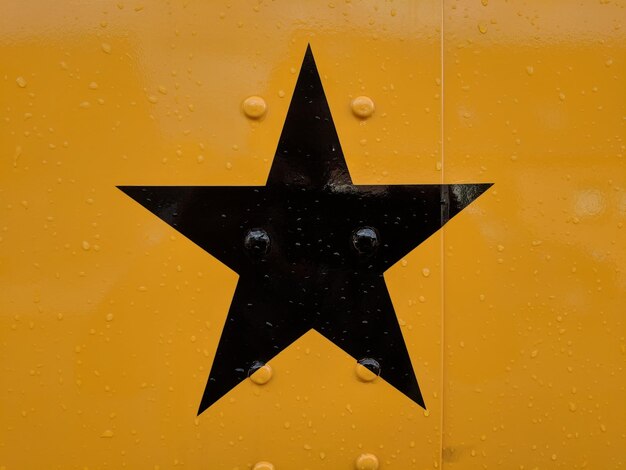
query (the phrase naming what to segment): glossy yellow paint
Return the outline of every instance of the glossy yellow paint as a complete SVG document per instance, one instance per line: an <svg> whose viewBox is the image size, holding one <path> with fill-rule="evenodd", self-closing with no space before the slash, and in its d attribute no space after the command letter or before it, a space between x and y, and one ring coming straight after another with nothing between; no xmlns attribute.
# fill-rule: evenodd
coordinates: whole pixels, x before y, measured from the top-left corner
<svg viewBox="0 0 626 470"><path fill-rule="evenodd" d="M624 139L625 78L624 5L611 2L500 2L492 1L288 2L37 2L4 2L0 26L1 76L0 184L0 468L248 468L265 461L278 469L354 469L362 455L373 454L382 468L622 468L626 465L625 340L623 301L626 285L623 223L626 218ZM311 44L354 182L358 183L494 182L496 186L385 275L428 409L427 413L382 380L360 380L354 359L312 331L271 361L271 372L241 384L199 417L195 415L237 279L235 274L117 190L116 185L264 184L307 43ZM354 115L353 101L368 96L376 109L366 120ZM250 96L264 99L266 110L251 119L243 103Z"/></svg>

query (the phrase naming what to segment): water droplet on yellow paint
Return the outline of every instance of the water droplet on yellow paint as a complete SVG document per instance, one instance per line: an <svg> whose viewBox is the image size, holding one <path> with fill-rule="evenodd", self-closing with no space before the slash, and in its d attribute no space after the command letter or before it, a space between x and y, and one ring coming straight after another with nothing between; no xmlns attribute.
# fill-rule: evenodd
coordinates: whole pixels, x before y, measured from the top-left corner
<svg viewBox="0 0 626 470"><path fill-rule="evenodd" d="M105 430L101 435L100 437L105 438L110 438L114 436L114 434L112 430Z"/></svg>
<svg viewBox="0 0 626 470"><path fill-rule="evenodd" d="M378 470L379 464L378 458L374 454L364 453L357 458L355 462L355 468L358 470Z"/></svg>
<svg viewBox="0 0 626 470"><path fill-rule="evenodd" d="M167 88L163 86L159 86L158 88L158 92L164 95L166 95L168 93Z"/></svg>
<svg viewBox="0 0 626 470"><path fill-rule="evenodd" d="M85 240L82 242L82 246L83 250L87 251L90 250L91 247L89 242Z"/></svg>
<svg viewBox="0 0 626 470"><path fill-rule="evenodd" d="M559 92L559 99L562 101L564 101L566 97L565 98L565 94L561 92L560 94Z"/></svg>
<svg viewBox="0 0 626 470"><path fill-rule="evenodd" d="M102 51L108 54L110 54L112 50L111 44L104 42L101 44L101 47Z"/></svg>
<svg viewBox="0 0 626 470"><path fill-rule="evenodd" d="M16 81L17 85L21 88L25 88L27 85L27 81L22 76L18 76L16 79Z"/></svg>
<svg viewBox="0 0 626 470"><path fill-rule="evenodd" d="M197 161L197 163L202 163L204 160L204 156L202 155L198 155L196 159Z"/></svg>
<svg viewBox="0 0 626 470"><path fill-rule="evenodd" d="M89 101L84 101L80 103L79 106L82 109L86 109L90 108L91 104Z"/></svg>
<svg viewBox="0 0 626 470"><path fill-rule="evenodd" d="M534 67L529 65L529 66L526 67L527 74L529 75L533 75L534 71Z"/></svg>
<svg viewBox="0 0 626 470"><path fill-rule="evenodd" d="M267 105L265 101L262 97L256 96L250 96L244 100L242 104L242 108L244 113L248 118L255 119L259 119L266 113L267 109Z"/></svg>
<svg viewBox="0 0 626 470"><path fill-rule="evenodd" d="M94 90L98 88L98 84L97 83L92 81L92 82L89 83L88 87L93 90Z"/></svg>
<svg viewBox="0 0 626 470"><path fill-rule="evenodd" d="M609 67L613 64L613 60L612 59L608 59L605 63L606 66Z"/></svg>
<svg viewBox="0 0 626 470"><path fill-rule="evenodd" d="M158 98L154 95L148 95L148 97L147 98L150 103L154 104L158 102Z"/></svg>
<svg viewBox="0 0 626 470"><path fill-rule="evenodd" d="M352 100L351 105L352 112L358 117L363 119L368 118L373 114L375 110L375 106L373 100L366 96L358 96Z"/></svg>
<svg viewBox="0 0 626 470"><path fill-rule="evenodd" d="M253 366L254 371L250 375L250 380L254 383L258 385L262 385L267 383L272 378L273 372L272 367L268 364L264 364L258 367Z"/></svg>
<svg viewBox="0 0 626 470"><path fill-rule="evenodd" d="M485 34L487 31L487 25L484 23L479 23L478 26L478 28L481 34Z"/></svg>
<svg viewBox="0 0 626 470"><path fill-rule="evenodd" d="M114 315L112 313L108 313L105 317L106 321L109 322L110 322L114 319Z"/></svg>
<svg viewBox="0 0 626 470"><path fill-rule="evenodd" d="M284 90L283 91L282 89L278 91L278 95L280 98L284 98L286 94Z"/></svg>
<svg viewBox="0 0 626 470"><path fill-rule="evenodd" d="M481 0L481 2L483 6L487 6L488 4L488 0Z"/></svg>
<svg viewBox="0 0 626 470"><path fill-rule="evenodd" d="M571 412L575 412L577 408L576 404L572 402L569 402L569 409Z"/></svg>
<svg viewBox="0 0 626 470"><path fill-rule="evenodd" d="M430 275L430 269L428 268L423 268L422 271L423 276L425 277L429 277Z"/></svg>

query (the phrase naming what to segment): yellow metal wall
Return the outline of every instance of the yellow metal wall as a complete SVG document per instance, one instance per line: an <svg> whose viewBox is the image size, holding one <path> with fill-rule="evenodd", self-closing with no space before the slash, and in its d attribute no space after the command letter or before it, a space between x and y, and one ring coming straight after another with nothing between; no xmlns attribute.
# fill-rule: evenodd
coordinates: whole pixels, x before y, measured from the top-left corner
<svg viewBox="0 0 626 470"><path fill-rule="evenodd" d="M190 468L247 469L259 460L270 460L277 469L349 469L362 452L377 454L381 469L436 468L622 468L626 465L624 221L626 217L624 114L626 101L625 6L617 2L376 1L284 2L2 2L0 44L0 469ZM246 381L197 418L196 412L236 282L237 275L117 190L115 185L263 185L266 179L305 49L310 42L351 174L356 184L496 183L491 190L385 274L428 412L379 379L367 385L355 379L353 358L311 331L272 361L274 377L263 387ZM264 120L250 121L240 110L241 101L249 95L262 95L269 107ZM377 110L369 120L358 120L350 111L350 100L360 94L373 98Z"/></svg>

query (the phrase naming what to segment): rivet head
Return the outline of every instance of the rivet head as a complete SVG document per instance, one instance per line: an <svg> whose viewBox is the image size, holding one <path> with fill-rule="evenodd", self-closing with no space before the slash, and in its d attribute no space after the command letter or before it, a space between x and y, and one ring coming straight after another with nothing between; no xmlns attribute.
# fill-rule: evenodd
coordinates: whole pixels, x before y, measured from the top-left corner
<svg viewBox="0 0 626 470"><path fill-rule="evenodd" d="M265 461L261 461L259 462L258 462L254 465L253 470L275 470L275 468L273 464L269 462Z"/></svg>
<svg viewBox="0 0 626 470"><path fill-rule="evenodd" d="M250 368L248 372L248 376L252 382L258 385L262 385L267 383L272 377L273 372L270 365L259 361L255 361Z"/></svg>
<svg viewBox="0 0 626 470"><path fill-rule="evenodd" d="M364 255L371 255L378 249L380 242L377 230L371 227L361 227L353 232L352 237L352 244L359 254Z"/></svg>
<svg viewBox="0 0 626 470"><path fill-rule="evenodd" d="M246 116L252 119L259 119L266 113L267 109L267 105L265 101L262 97L256 96L250 96L243 101L242 106L243 111Z"/></svg>
<svg viewBox="0 0 626 470"><path fill-rule="evenodd" d="M379 466L379 463L378 459L375 455L367 453L363 453L357 458L355 462L355 468L358 470L378 470Z"/></svg>
<svg viewBox="0 0 626 470"><path fill-rule="evenodd" d="M370 382L376 379L380 374L381 369L379 363L375 359L369 358L363 358L358 361L355 370L357 377L361 380L365 382Z"/></svg>
<svg viewBox="0 0 626 470"><path fill-rule="evenodd" d="M265 230L258 228L252 228L246 234L244 240L244 247L253 257L262 257L268 254L270 250L271 244L270 238L268 234Z"/></svg>
<svg viewBox="0 0 626 470"><path fill-rule="evenodd" d="M375 106L373 100L366 96L358 96L352 100L351 104L352 112L358 117L364 119L369 118L373 114L375 110Z"/></svg>

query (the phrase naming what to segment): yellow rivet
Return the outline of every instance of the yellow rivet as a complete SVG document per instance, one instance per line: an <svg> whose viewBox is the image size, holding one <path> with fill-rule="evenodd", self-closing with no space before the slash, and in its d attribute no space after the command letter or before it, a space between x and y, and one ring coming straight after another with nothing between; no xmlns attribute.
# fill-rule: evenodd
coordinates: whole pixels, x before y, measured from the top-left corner
<svg viewBox="0 0 626 470"><path fill-rule="evenodd" d="M351 105L352 111L356 116L364 119L368 118L372 115L375 110L375 106L373 100L366 96L358 96L352 100Z"/></svg>
<svg viewBox="0 0 626 470"><path fill-rule="evenodd" d="M355 466L357 470L377 470L379 467L379 463L378 459L375 455L367 453L362 454L356 459Z"/></svg>
<svg viewBox="0 0 626 470"><path fill-rule="evenodd" d="M366 382L370 382L375 380L378 376L377 374L364 365L359 362L357 362L355 370L357 376L359 380Z"/></svg>
<svg viewBox="0 0 626 470"><path fill-rule="evenodd" d="M272 377L272 367L268 364L264 364L254 371L250 376L250 380L254 383L260 385L266 384Z"/></svg>
<svg viewBox="0 0 626 470"><path fill-rule="evenodd" d="M260 461L262 462L258 462L254 465L253 470L274 470L275 468L273 464L269 462L265 461Z"/></svg>
<svg viewBox="0 0 626 470"><path fill-rule="evenodd" d="M246 116L252 119L259 119L265 114L267 109L267 105L264 99L258 96L250 96L243 101L242 107L244 112Z"/></svg>

